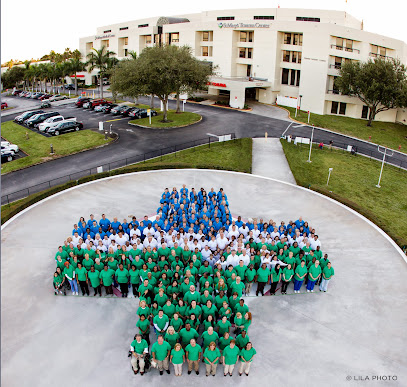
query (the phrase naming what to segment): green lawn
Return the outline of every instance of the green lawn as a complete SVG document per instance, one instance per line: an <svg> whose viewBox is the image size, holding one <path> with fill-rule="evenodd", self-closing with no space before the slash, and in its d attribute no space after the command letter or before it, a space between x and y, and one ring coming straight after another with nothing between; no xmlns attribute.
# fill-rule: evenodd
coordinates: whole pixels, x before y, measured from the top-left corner
<svg viewBox="0 0 407 387"><path fill-rule="evenodd" d="M111 171L89 176L75 181L48 189L39 193L33 194L25 198L3 206L1 208L1 222L3 223L16 214L31 205L51 195L73 186L73 185L85 183L89 181L114 175L146 170L165 169L190 168L202 168L209 169L228 170L249 173L251 172L252 158L252 139L248 138L244 138L231 141L219 143L211 143L210 148L208 144L192 149L178 152L175 154L163 156L163 157L139 163Z"/></svg>
<svg viewBox="0 0 407 387"><path fill-rule="evenodd" d="M6 140L19 146L20 149L29 155L26 157L2 164L1 172L2 174L35 164L51 160L58 157L75 153L101 145L113 139L104 140L104 135L88 130L83 130L76 132L67 133L59 136L49 137L45 137L13 122L9 121L1 124L1 134ZM54 155L50 157L50 144L52 144L54 149ZM26 139L26 132L29 136L29 140Z"/></svg>
<svg viewBox="0 0 407 387"><path fill-rule="evenodd" d="M353 156L348 153L337 150L328 151L329 149L319 150L315 145L311 157L312 163L307 163L309 147L290 144L282 140L283 148L291 169L298 184L315 190L332 197L355 209L375 223L393 238L400 246L407 245L407 172L385 164L380 188L376 187L380 171L381 163L377 161L372 161L362 156ZM326 185L329 168L333 168L328 187Z"/></svg>
<svg viewBox="0 0 407 387"><path fill-rule="evenodd" d="M166 128L186 126L198 122L201 118L200 114L189 112L185 112L177 113L173 110L169 110L168 113L167 118L169 122L160 122L163 118L163 113L158 111L158 115L151 118L152 124L149 123L149 118L138 119L130 121L130 123L153 128Z"/></svg>
<svg viewBox="0 0 407 387"><path fill-rule="evenodd" d="M402 146L401 151L407 154L407 126L402 124L387 122L374 121L371 128L367 126L367 120L357 119L346 117L342 117L334 115L320 115L311 113L310 118L310 125L314 125L320 127L358 138L398 150L399 145ZM308 117L307 112L303 111L298 112L295 118L295 108L287 107L283 107L290 111L291 118L306 123L308 122Z"/></svg>

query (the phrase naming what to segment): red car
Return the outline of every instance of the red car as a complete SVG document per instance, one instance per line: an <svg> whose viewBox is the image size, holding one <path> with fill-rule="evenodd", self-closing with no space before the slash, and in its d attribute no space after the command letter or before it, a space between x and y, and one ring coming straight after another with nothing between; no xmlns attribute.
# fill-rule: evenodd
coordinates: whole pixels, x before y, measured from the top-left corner
<svg viewBox="0 0 407 387"><path fill-rule="evenodd" d="M43 101L44 100L49 99L52 95L50 94L46 94L44 95L40 97L39 96L39 100Z"/></svg>
<svg viewBox="0 0 407 387"><path fill-rule="evenodd" d="M8 107L8 104L6 102L2 102L1 105L1 109L4 109Z"/></svg>
<svg viewBox="0 0 407 387"><path fill-rule="evenodd" d="M107 101L104 99L95 99L90 101L91 103L91 109L92 109L96 106L102 105L103 104L107 104L105 103L109 101Z"/></svg>

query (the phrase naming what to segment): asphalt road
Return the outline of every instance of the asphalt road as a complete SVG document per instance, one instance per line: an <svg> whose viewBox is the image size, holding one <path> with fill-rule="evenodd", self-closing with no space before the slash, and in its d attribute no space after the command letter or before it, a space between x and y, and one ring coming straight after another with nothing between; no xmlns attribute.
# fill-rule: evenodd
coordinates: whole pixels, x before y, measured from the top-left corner
<svg viewBox="0 0 407 387"><path fill-rule="evenodd" d="M263 137L267 131L269 137L278 137L284 135L311 137L311 130L310 126L294 123L287 129L289 122L263 116L198 104L187 103L184 110L200 113L203 117L202 121L190 127L164 130L139 128L128 124L129 119L77 108L72 104L56 107L52 109L65 116L75 116L78 120L83 122L85 129L97 129L100 121L104 122L104 126L107 130L112 124L112 130L118 133L120 137L118 141L106 147L92 150L38 165L2 176L2 203L19 199L27 195L61 183L94 173L97 167L103 166L103 171L123 166L127 164L168 153L195 145L218 140L207 134L219 135L235 133L236 138L249 137ZM377 146L365 142L322 130L314 129L314 142L328 144L331 139L335 146L346 149L348 145L357 146L357 152L381 160L383 156L377 151ZM395 152L393 157L385 159L390 163L407 168L407 155ZM149 99L140 97L140 102L148 103ZM170 108L175 108L175 101L169 101ZM12 116L4 117L6 121L15 118ZM39 103L32 101L33 109ZM51 184L47 182L51 180L56 180ZM160 105L157 99L156 106Z"/></svg>

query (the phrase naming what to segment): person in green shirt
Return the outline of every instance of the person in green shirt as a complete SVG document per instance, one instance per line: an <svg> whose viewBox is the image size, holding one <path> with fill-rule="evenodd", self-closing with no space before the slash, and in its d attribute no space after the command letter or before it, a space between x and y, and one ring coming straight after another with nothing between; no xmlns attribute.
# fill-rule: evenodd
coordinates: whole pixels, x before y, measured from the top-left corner
<svg viewBox="0 0 407 387"><path fill-rule="evenodd" d="M153 318L153 323L157 336L160 335L164 335L169 325L169 319L167 315L165 315L162 309L159 309L158 315Z"/></svg>
<svg viewBox="0 0 407 387"><path fill-rule="evenodd" d="M215 376L218 363L221 355L219 350L216 346L216 342L211 342L208 347L204 350L203 358L206 364L206 376L210 375Z"/></svg>
<svg viewBox="0 0 407 387"><path fill-rule="evenodd" d="M234 368L239 356L240 350L236 345L235 343L236 343L234 339L232 339L229 345L230 346L225 347L222 354L223 358L224 368L224 375L225 377L228 373L231 377L232 376Z"/></svg>
<svg viewBox="0 0 407 387"><path fill-rule="evenodd" d="M225 332L223 336L224 337L220 337L219 342L219 347L221 354L221 356L225 347L229 346L230 342L231 342L232 338L228 332ZM220 359L220 364L222 364L223 360L223 355Z"/></svg>
<svg viewBox="0 0 407 387"><path fill-rule="evenodd" d="M53 284L55 293L55 295L62 294L63 281L65 277L62 274L62 272L55 271L53 280ZM64 295L66 295L66 291L64 289Z"/></svg>
<svg viewBox="0 0 407 387"><path fill-rule="evenodd" d="M334 270L332 266L331 267L331 262L328 261L328 262L324 269L323 268L322 276L322 280L320 286L320 291L322 291L326 292L328 287L329 282L332 277L334 274Z"/></svg>
<svg viewBox="0 0 407 387"><path fill-rule="evenodd" d="M170 320L171 319L172 319L174 314L176 310L176 306L173 304L172 303L170 299L168 299L165 304L162 308L164 312L164 314L168 316Z"/></svg>
<svg viewBox="0 0 407 387"><path fill-rule="evenodd" d="M249 373L251 364L256 353L256 351L253 347L251 342L248 342L245 347L241 350L239 354L241 363L239 369L239 374L240 376L245 372L248 377Z"/></svg>
<svg viewBox="0 0 407 387"><path fill-rule="evenodd" d="M309 274L307 286L307 292L313 292L314 287L316 282L319 278L321 274L321 268L319 265L319 261L317 260L314 262L316 263L311 266L310 267L308 271Z"/></svg>
<svg viewBox="0 0 407 387"><path fill-rule="evenodd" d="M63 275L65 276L69 283L71 288L72 294L73 295L78 295L78 286L75 273L75 269L67 260L64 264L65 267L63 271Z"/></svg>
<svg viewBox="0 0 407 387"><path fill-rule="evenodd" d="M245 348L246 344L250 341L249 337L244 329L243 329L241 333L242 334L237 335L236 340L236 345L241 349Z"/></svg>
<svg viewBox="0 0 407 387"><path fill-rule="evenodd" d="M141 334L137 334L134 341L130 344L130 350L132 354L131 359L131 363L135 375L139 372L139 366L140 368L140 374L142 375L144 374L145 360L145 356L148 352L148 345L149 345L145 339L143 339Z"/></svg>
<svg viewBox="0 0 407 387"><path fill-rule="evenodd" d="M288 285L291 281L294 275L294 272L292 268L292 264L291 263L287 263L289 264L283 269L282 276L282 288L281 293L283 294L287 294L287 289Z"/></svg>
<svg viewBox="0 0 407 387"><path fill-rule="evenodd" d="M237 276L235 281L233 282L232 283L230 287L232 292L237 292L239 298L242 297L243 292L245 289L245 284L241 281L241 277Z"/></svg>
<svg viewBox="0 0 407 387"><path fill-rule="evenodd" d="M168 297L164 292L165 289L164 288L160 288L158 294L155 296L154 301L156 301L159 306L159 307L163 307L166 302L168 299Z"/></svg>
<svg viewBox="0 0 407 387"><path fill-rule="evenodd" d="M57 260L57 258L59 255L62 259L63 260L67 261L69 256L68 254L62 247L61 245L60 247L59 245L58 250L55 256L55 260Z"/></svg>
<svg viewBox="0 0 407 387"><path fill-rule="evenodd" d="M167 341L171 346L171 348L174 348L176 344L179 340L179 334L176 332L175 331L174 327L170 326L169 326L166 333L164 337L165 341Z"/></svg>
<svg viewBox="0 0 407 387"><path fill-rule="evenodd" d="M181 376L182 374L182 368L183 364L185 361L185 352L181 345L182 344L177 343L171 351L170 361L173 363L175 376Z"/></svg>
<svg viewBox="0 0 407 387"><path fill-rule="evenodd" d="M179 333L183 326L183 322L178 313L176 313L178 312L174 313L173 317L170 322L171 326L173 326L176 332Z"/></svg>
<svg viewBox="0 0 407 387"><path fill-rule="evenodd" d="M203 332L201 338L202 336L203 344L203 349L206 349L212 341L216 343L219 339L219 336L217 332L215 332L213 326L209 327L207 331Z"/></svg>
<svg viewBox="0 0 407 387"><path fill-rule="evenodd" d="M260 292L263 297L264 295L264 288L268 281L270 277L270 269L268 268L266 263L263 263L259 269L258 268L256 278L255 280L257 281L258 285L256 292L256 296L258 296Z"/></svg>
<svg viewBox="0 0 407 387"><path fill-rule="evenodd" d="M245 288L245 294L246 296L250 294L252 286L254 282L254 279L256 275L257 274L255 269L254 268L254 264L250 262L249 266L244 275L246 285Z"/></svg>
<svg viewBox="0 0 407 387"><path fill-rule="evenodd" d="M199 303L200 301L200 297L201 297L200 293L195 290L195 286L194 285L190 285L189 287L189 291L185 293L184 300L190 306L192 301L196 301L196 303Z"/></svg>
<svg viewBox="0 0 407 387"><path fill-rule="evenodd" d="M243 316L249 311L249 307L245 303L243 298L241 298L235 308L235 313L240 312Z"/></svg>
<svg viewBox="0 0 407 387"><path fill-rule="evenodd" d="M139 332L142 336L143 339L145 339L149 346L150 344L149 336L150 330L150 321L147 319L145 314L141 314L139 319L136 324L136 328L137 326L139 328Z"/></svg>
<svg viewBox="0 0 407 387"><path fill-rule="evenodd" d="M304 279L307 274L307 269L305 265L305 261L303 259L300 264L299 266L298 264L295 270L294 283L294 293L300 293L300 289L303 283Z"/></svg>
<svg viewBox="0 0 407 387"><path fill-rule="evenodd" d="M275 295L276 289L279 282L281 278L282 270L280 264L276 264L276 266L271 271L270 281L271 281L270 295Z"/></svg>
<svg viewBox="0 0 407 387"><path fill-rule="evenodd" d="M229 320L228 320L226 316L223 316L221 320L218 321L217 326L217 331L219 336L222 337L223 337L226 332L229 333L230 333L231 324Z"/></svg>
<svg viewBox="0 0 407 387"><path fill-rule="evenodd" d="M123 263L120 263L118 268L115 273L116 279L120 287L121 292L123 298L127 298L128 294L128 289L129 273L127 269L128 268L124 268Z"/></svg>
<svg viewBox="0 0 407 387"><path fill-rule="evenodd" d="M181 297L178 301L178 305L176 307L176 311L179 315L180 318L184 321L186 320L187 316L187 312L188 306L186 305L185 304L182 298Z"/></svg>
<svg viewBox="0 0 407 387"><path fill-rule="evenodd" d="M81 263L78 262L78 266L75 271L76 275L76 278L79 283L82 292L82 296L86 296L85 295L89 296L89 290L88 283L87 270L83 267Z"/></svg>
<svg viewBox="0 0 407 387"><path fill-rule="evenodd" d="M200 302L202 305L206 305L207 301L209 301L213 302L213 298L210 294L208 289L205 289L203 293L204 294L201 294Z"/></svg>
<svg viewBox="0 0 407 387"><path fill-rule="evenodd" d="M138 289L140 282L140 278L139 271L134 263L132 263L131 268L129 272L130 283L132 287L133 296L136 297L138 296Z"/></svg>
<svg viewBox="0 0 407 387"><path fill-rule="evenodd" d="M142 315L144 315L146 318L147 319L150 317L151 311L150 307L148 307L146 301L144 300L140 300L139 307L136 312L139 317Z"/></svg>
<svg viewBox="0 0 407 387"><path fill-rule="evenodd" d="M103 270L100 274L101 284L105 287L106 295L111 295L113 298L113 288L112 290L113 279L115 272L106 265L105 265Z"/></svg>
<svg viewBox="0 0 407 387"><path fill-rule="evenodd" d="M208 315L206 319L203 322L204 331L207 331L209 327L215 327L215 317L211 315Z"/></svg>
<svg viewBox="0 0 407 387"><path fill-rule="evenodd" d="M229 301L224 291L220 291L218 295L215 298L215 305L218 310L220 310L220 308L222 308L224 300L227 304Z"/></svg>
<svg viewBox="0 0 407 387"><path fill-rule="evenodd" d="M98 271L99 273L104 269L104 265L101 260L100 258L96 258L95 261L94 268L95 266L95 271Z"/></svg>
<svg viewBox="0 0 407 387"><path fill-rule="evenodd" d="M85 256L83 260L82 259L82 264L83 266L86 270L90 270L90 267L95 264L94 263L93 258L92 260L88 254L85 254Z"/></svg>
<svg viewBox="0 0 407 387"><path fill-rule="evenodd" d="M139 286L139 297L145 297L146 299L150 299L149 305L151 302L151 298L153 294L153 286L150 284L148 279L144 279L143 284Z"/></svg>
<svg viewBox="0 0 407 387"><path fill-rule="evenodd" d="M199 364L201 356L202 351L202 347L198 344L196 342L195 338L191 338L190 342L185 348L186 353L186 357L188 364L188 374L191 374L193 367L197 375L199 375Z"/></svg>
<svg viewBox="0 0 407 387"><path fill-rule="evenodd" d="M163 375L163 370L166 370L167 373L170 374L169 365L169 360L171 349L171 347L169 343L165 341L163 336L159 335L156 342L152 346L151 350L154 362L155 362L160 373L160 375Z"/></svg>
<svg viewBox="0 0 407 387"><path fill-rule="evenodd" d="M181 343L184 348L189 344L190 344L191 339L197 339L199 336L198 332L195 329L191 328L191 324L187 322L185 325L185 328L182 328L179 333L180 334L181 342Z"/></svg>
<svg viewBox="0 0 407 387"><path fill-rule="evenodd" d="M214 318L218 312L215 305L213 305L211 300L207 300L206 305L203 305L202 308L202 319L206 319L209 315L212 315Z"/></svg>

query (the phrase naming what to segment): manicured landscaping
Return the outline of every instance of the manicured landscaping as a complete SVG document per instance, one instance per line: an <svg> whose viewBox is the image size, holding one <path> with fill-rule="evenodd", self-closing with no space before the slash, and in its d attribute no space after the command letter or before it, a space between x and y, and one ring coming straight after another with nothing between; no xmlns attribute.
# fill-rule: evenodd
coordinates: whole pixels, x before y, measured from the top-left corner
<svg viewBox="0 0 407 387"><path fill-rule="evenodd" d="M148 127L153 128L167 128L180 127L190 125L195 123L201 120L201 116L199 114L190 112L183 112L177 113L173 110L168 110L167 118L169 122L161 122L163 118L163 113L159 111L157 116L151 117L151 126L149 122L149 117L129 121L129 123Z"/></svg>
<svg viewBox="0 0 407 387"><path fill-rule="evenodd" d="M313 125L331 130L340 133L358 138L391 148L398 150L401 144L401 152L407 153L407 126L402 124L393 123L389 122L373 121L371 128L367 126L367 120L357 119L346 117L342 117L334 115L320 115L311 113L310 118L310 125ZM308 123L308 115L306 111L299 111L295 118L295 108L282 106L289 111L291 118L304 123Z"/></svg>
<svg viewBox="0 0 407 387"><path fill-rule="evenodd" d="M17 146L29 156L2 164L1 173L3 174L39 163L48 161L59 157L68 155L99 146L111 141L112 139L105 140L102 134L88 130L83 130L76 132L67 133L59 136L49 137L43 136L13 122L9 121L1 124L2 137L10 142L19 145ZM54 155L50 155L50 145L53 144ZM28 133L29 139L26 138L26 133Z"/></svg>
<svg viewBox="0 0 407 387"><path fill-rule="evenodd" d="M178 152L155 159L139 163L111 171L89 176L45 190L1 207L1 222L3 223L19 212L31 205L51 195L64 190L78 184L82 184L94 180L110 176L132 172L160 169L169 169L192 168L208 169L227 170L250 173L252 160L252 139L248 138L244 138L227 142L217 143L213 143L210 145L204 145L196 148Z"/></svg>
<svg viewBox="0 0 407 387"><path fill-rule="evenodd" d="M407 245L407 202L406 198L407 186L407 172L385 164L380 188L375 187L378 181L381 163L361 156L353 156L346 152L334 150L313 148L311 159L313 163L307 163L309 147L305 146L297 146L281 140L286 157L296 180L299 185L310 188L333 198L349 206L368 218L380 227L401 246ZM327 187L328 168L333 168L328 186Z"/></svg>

